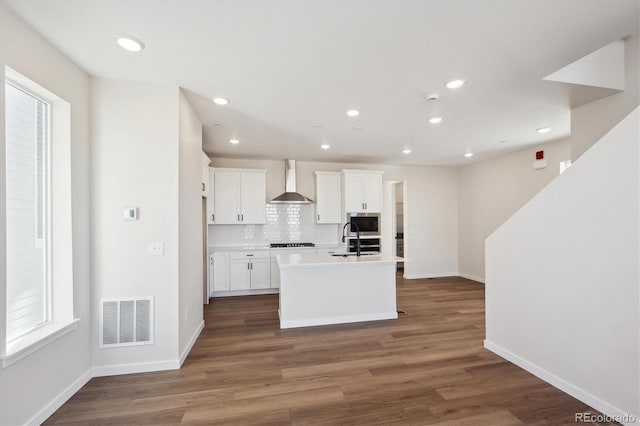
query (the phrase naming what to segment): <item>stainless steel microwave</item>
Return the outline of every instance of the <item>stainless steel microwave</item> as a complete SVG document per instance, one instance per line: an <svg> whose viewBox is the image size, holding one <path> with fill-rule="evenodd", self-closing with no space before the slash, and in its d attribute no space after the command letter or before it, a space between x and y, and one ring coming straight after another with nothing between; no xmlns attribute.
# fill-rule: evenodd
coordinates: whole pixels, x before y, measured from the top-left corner
<svg viewBox="0 0 640 426"><path fill-rule="evenodd" d="M347 213L347 222L352 222L349 226L349 235L354 236L356 235L356 226L359 231L361 236L373 235L380 236L380 228L381 226L379 213L357 213Z"/></svg>

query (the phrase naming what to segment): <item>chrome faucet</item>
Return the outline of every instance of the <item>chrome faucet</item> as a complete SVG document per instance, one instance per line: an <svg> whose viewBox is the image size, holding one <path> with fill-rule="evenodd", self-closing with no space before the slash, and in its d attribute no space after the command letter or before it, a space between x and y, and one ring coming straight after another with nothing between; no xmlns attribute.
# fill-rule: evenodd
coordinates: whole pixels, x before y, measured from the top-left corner
<svg viewBox="0 0 640 426"><path fill-rule="evenodd" d="M351 224L352 225L356 228L356 256L361 256L360 243L360 233L359 228L357 224L353 222L348 222L343 226L342 235L342 242L345 242L346 237L345 236L345 232L344 232L346 227Z"/></svg>

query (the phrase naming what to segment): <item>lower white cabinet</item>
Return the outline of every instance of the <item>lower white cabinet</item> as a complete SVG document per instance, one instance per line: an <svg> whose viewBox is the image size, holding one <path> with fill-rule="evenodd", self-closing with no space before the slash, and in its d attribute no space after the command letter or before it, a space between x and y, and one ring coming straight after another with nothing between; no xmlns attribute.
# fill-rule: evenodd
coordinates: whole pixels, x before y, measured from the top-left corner
<svg viewBox="0 0 640 426"><path fill-rule="evenodd" d="M242 251L230 253L229 268L229 290L244 290L269 288L270 284L270 266L269 251Z"/></svg>
<svg viewBox="0 0 640 426"><path fill-rule="evenodd" d="M213 285L212 287L214 292L224 291L228 291L230 286L229 279L229 252L213 252L213 262L212 266L213 272L210 276L213 280Z"/></svg>

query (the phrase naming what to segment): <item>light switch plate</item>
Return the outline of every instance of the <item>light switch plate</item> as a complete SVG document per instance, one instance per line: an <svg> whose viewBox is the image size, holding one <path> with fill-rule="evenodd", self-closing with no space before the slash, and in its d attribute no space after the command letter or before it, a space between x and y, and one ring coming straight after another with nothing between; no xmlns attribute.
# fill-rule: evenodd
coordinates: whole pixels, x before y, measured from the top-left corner
<svg viewBox="0 0 640 426"><path fill-rule="evenodd" d="M163 256L164 254L164 246L163 242L150 242L149 245L149 255L154 256Z"/></svg>
<svg viewBox="0 0 640 426"><path fill-rule="evenodd" d="M125 207L123 210L123 219L126 220L137 220L138 218L138 208L136 207Z"/></svg>

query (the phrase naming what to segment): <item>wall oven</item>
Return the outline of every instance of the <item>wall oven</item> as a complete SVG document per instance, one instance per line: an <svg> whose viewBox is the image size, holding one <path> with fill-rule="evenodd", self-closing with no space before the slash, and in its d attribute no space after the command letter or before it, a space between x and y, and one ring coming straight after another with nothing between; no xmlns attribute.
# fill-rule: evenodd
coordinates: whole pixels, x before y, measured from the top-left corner
<svg viewBox="0 0 640 426"><path fill-rule="evenodd" d="M356 236L356 229L359 229L361 237L368 236L380 236L380 213L357 213L347 213L347 222L351 222L348 228L350 236ZM357 228L353 225L356 224Z"/></svg>

